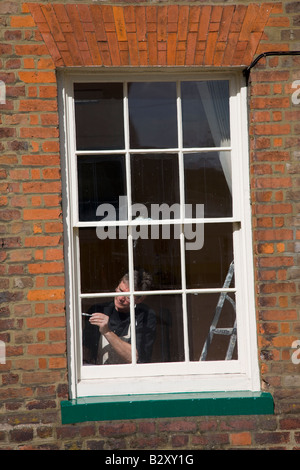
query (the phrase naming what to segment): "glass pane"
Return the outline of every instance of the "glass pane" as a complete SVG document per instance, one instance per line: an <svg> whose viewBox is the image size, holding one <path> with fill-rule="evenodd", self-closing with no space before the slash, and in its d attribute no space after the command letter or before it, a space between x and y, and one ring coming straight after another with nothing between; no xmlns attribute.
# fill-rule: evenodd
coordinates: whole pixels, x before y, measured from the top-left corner
<svg viewBox="0 0 300 470"><path fill-rule="evenodd" d="M181 272L179 235L177 238L177 225L174 236L174 229L173 225L153 226L144 226L133 227L134 264L135 270L141 267L151 274L153 279L153 290L172 289L181 289Z"/></svg>
<svg viewBox="0 0 300 470"><path fill-rule="evenodd" d="M80 269L81 287L81 293L104 292L111 292L115 290L121 277L128 272L127 240L120 238L119 228L111 227L107 228L107 236L104 240L99 239L99 227L95 228L79 228Z"/></svg>
<svg viewBox="0 0 300 470"><path fill-rule="evenodd" d="M233 293L222 294L192 294L187 296L188 314L189 348L191 361L208 360L220 361L221 360L237 359L236 325L235 324L236 317L235 312L235 297ZM211 325L215 333L212 336L210 341L209 333ZM206 343L207 337L209 341Z"/></svg>
<svg viewBox="0 0 300 470"><path fill-rule="evenodd" d="M173 362L184 361L183 319L181 295L149 295L144 302L156 313L156 326L155 341L153 345L153 349L151 358L151 362Z"/></svg>
<svg viewBox="0 0 300 470"><path fill-rule="evenodd" d="M221 217L232 217L232 200L231 167L230 152L213 152L211 153L200 153L184 154L184 161L185 189L185 202L192 205L193 215L195 217L196 204L204 204L204 215L206 218Z"/></svg>
<svg viewBox="0 0 300 470"><path fill-rule="evenodd" d="M233 260L233 231L232 224L209 224L204 224L204 239L202 239L203 233L203 224L199 224L194 227L194 239L192 239L193 233L189 234L190 245L186 247L185 255L186 265L186 280L187 288L218 288L223 287L230 265ZM234 275L231 282L227 287L234 287ZM201 246L200 241L204 242L202 248L196 249Z"/></svg>
<svg viewBox="0 0 300 470"><path fill-rule="evenodd" d="M145 214L153 219L165 219L174 218L168 209L174 204L179 204L179 180L178 155L174 154L153 154L149 155L132 155L131 160L131 169L132 175L131 179L132 185L132 202L142 204L147 208ZM158 215L160 204L165 204L169 207L164 206Z"/></svg>
<svg viewBox="0 0 300 470"><path fill-rule="evenodd" d="M182 109L183 129L183 143L184 147L217 147L230 145L229 103L229 85L228 81L202 81L197 82L183 82L181 85Z"/></svg>
<svg viewBox="0 0 300 470"><path fill-rule="evenodd" d="M125 217L120 217L120 212L122 203L126 206L126 198L119 198L126 195L126 184L124 156L120 155L111 155L109 156L79 156L77 159L78 183L79 215L79 221L87 221L102 220L104 216L106 220L117 220ZM98 209L99 204L110 204L112 207L104 206Z"/></svg>
<svg viewBox="0 0 300 470"><path fill-rule="evenodd" d="M74 86L76 129L76 138L77 150L103 150L124 149L124 133L123 110L123 83L76 83Z"/></svg>
<svg viewBox="0 0 300 470"><path fill-rule="evenodd" d="M113 298L91 298L87 299L83 299L81 304L82 316L82 354L83 364L85 365L102 363L101 360L101 347L99 327L95 325L90 322L91 316L94 312L98 312L107 313L107 306L113 303Z"/></svg>
<svg viewBox="0 0 300 470"><path fill-rule="evenodd" d="M83 362L93 364L122 364L131 362L131 333L130 310L130 298L122 295L109 299L93 299L83 300L82 305L82 324ZM137 357L137 363L145 363L153 361L153 345L155 340L156 330L156 314L154 309L147 304L147 298L143 297L135 297L135 326ZM111 336L105 334L108 330L122 340L126 344L111 342ZM117 291L128 288L128 283L121 278L117 287Z"/></svg>
<svg viewBox="0 0 300 470"><path fill-rule="evenodd" d="M130 142L131 148L172 148L177 147L177 119L176 96L176 83L170 83L159 82L155 83L132 83L128 84L129 110Z"/></svg>

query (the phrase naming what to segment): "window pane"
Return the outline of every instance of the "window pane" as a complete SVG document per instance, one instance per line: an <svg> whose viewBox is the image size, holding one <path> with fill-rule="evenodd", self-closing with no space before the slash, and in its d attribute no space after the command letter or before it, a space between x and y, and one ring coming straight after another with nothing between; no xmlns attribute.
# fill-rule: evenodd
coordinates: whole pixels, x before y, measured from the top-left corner
<svg viewBox="0 0 300 470"><path fill-rule="evenodd" d="M119 203L123 201L118 198L126 195L125 167L124 156L118 155L110 155L106 156L79 156L77 159L78 183L79 213L79 221L85 221L102 220L105 215L105 220L118 220L120 217L120 210ZM97 209L100 204L108 204L112 205L110 213L103 212L108 207L99 208L97 216Z"/></svg>
<svg viewBox="0 0 300 470"><path fill-rule="evenodd" d="M124 149L124 134L123 111L123 83L78 83L74 85L75 105L76 131L76 138L77 150L83 150Z"/></svg>
<svg viewBox="0 0 300 470"><path fill-rule="evenodd" d="M125 302L122 297L115 297L111 299L89 299L89 301L83 301L82 306L83 311L89 315L94 314L93 320L90 316L82 315L82 326L83 362L86 363L102 365L113 364L122 364L131 362L131 349L127 350L127 355L129 352L129 360L123 357L122 353L100 333L96 318L103 314L109 318L108 329L126 343L131 345L130 302ZM153 345L155 340L156 328L156 312L144 302L137 300L134 311L135 315L135 326L137 357L137 363L144 363L153 362ZM116 299L121 298L124 306L122 310L119 309ZM96 324L92 324L94 319Z"/></svg>
<svg viewBox="0 0 300 470"><path fill-rule="evenodd" d="M173 362L184 361L183 319L181 295L150 295L145 299L145 303L156 313L156 331L152 354L151 358L151 362Z"/></svg>
<svg viewBox="0 0 300 470"><path fill-rule="evenodd" d="M113 302L113 298L90 298L88 299L83 299L81 303L82 315L82 354L83 364L85 365L102 363L101 360L101 348L100 335L98 326L90 324L90 315L95 312L102 312L106 313L107 311L105 307L106 306Z"/></svg>
<svg viewBox="0 0 300 470"><path fill-rule="evenodd" d="M162 226L140 226L133 230L134 262L134 269L138 269L141 267L151 274L153 279L153 290L170 289L181 289L181 276L180 253L179 237L175 234L173 225L164 225Z"/></svg>
<svg viewBox="0 0 300 470"><path fill-rule="evenodd" d="M100 227L95 228L79 228L80 269L81 287L81 293L104 292L113 292L122 276L128 272L127 239L120 239L119 228L112 227L106 228L111 232L107 232L107 238L102 240L98 238ZM101 231L105 231L101 227Z"/></svg>
<svg viewBox="0 0 300 470"><path fill-rule="evenodd" d="M233 293L225 294L192 294L187 296L188 312L188 323L189 339L190 361L199 361L202 354L202 360L225 360L228 352L227 359L237 359L236 335L235 337L236 330L232 330L235 326L236 315L235 314L235 298ZM205 345L210 329L211 325L221 329L212 335L212 340ZM235 333L231 336L231 332Z"/></svg>
<svg viewBox="0 0 300 470"><path fill-rule="evenodd" d="M132 186L132 202L143 204L147 209L148 217L155 219L159 219L174 218L174 216L170 217L167 210L157 217L158 209L157 205L166 204L171 207L174 203L179 204L179 189L178 156L175 154L152 154L150 155L132 155L131 160L131 168L132 176L131 180ZM152 207L153 204L157 206Z"/></svg>
<svg viewBox="0 0 300 470"><path fill-rule="evenodd" d="M202 82L183 82L181 86L183 130L183 143L184 147L217 147L230 145L229 105L229 85L227 81L206 81Z"/></svg>
<svg viewBox="0 0 300 470"><path fill-rule="evenodd" d="M187 288L218 288L223 287L230 265L233 260L233 233L232 224L210 224L204 224L204 239L200 239L203 234L203 226L198 225L193 227L195 235L191 245L185 250L186 270L186 280ZM234 288L234 279L233 277L230 286ZM204 241L202 248L196 249L201 246L200 241ZM192 233L188 236L192 240Z"/></svg>
<svg viewBox="0 0 300 470"><path fill-rule="evenodd" d="M200 153L184 154L184 161L185 189L185 200L186 204L192 204L193 212L193 217L195 214L196 204L204 204L204 216L208 218L211 217L228 217L232 216L232 198L231 167L230 152L210 152L208 153Z"/></svg>
<svg viewBox="0 0 300 470"><path fill-rule="evenodd" d="M130 142L131 148L172 148L177 147L177 121L176 98L176 83L132 83L128 84L129 110Z"/></svg>
<svg viewBox="0 0 300 470"><path fill-rule="evenodd" d="M128 361L113 348L104 336L100 332L98 324L91 323L91 314L99 317L99 314L105 315L108 319L108 328L121 339L126 343L131 344L131 327L129 305L127 312L118 312L115 307L115 298L107 299L98 299L83 302L84 311L90 316L82 315L82 331L83 361L84 364L106 365L117 364L125 364L131 362L130 349L129 352L130 361Z"/></svg>

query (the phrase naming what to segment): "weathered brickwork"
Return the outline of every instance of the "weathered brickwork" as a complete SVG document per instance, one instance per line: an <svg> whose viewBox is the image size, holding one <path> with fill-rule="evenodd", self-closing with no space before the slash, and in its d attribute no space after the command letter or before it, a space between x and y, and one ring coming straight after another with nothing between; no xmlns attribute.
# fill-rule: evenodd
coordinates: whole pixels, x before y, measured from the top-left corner
<svg viewBox="0 0 300 470"><path fill-rule="evenodd" d="M171 2L98 1L23 2L3 0L0 4L0 78L5 84L6 102L0 105L0 260L0 339L6 345L6 364L0 364L0 449L300 449L300 365L291 361L293 341L300 339L299 302L300 270L299 266L300 240L299 141L300 95L296 81L300 79L300 55L271 55L260 60L251 70L248 87L249 105L250 167L258 342L262 384L274 396L275 414L271 416L208 417L84 423L75 425L61 425L60 401L68 397L67 357L65 305L61 163L60 159L56 67L81 66L215 66L219 67L248 66L259 53L274 51L300 51L300 1L269 2L227 1Z"/></svg>

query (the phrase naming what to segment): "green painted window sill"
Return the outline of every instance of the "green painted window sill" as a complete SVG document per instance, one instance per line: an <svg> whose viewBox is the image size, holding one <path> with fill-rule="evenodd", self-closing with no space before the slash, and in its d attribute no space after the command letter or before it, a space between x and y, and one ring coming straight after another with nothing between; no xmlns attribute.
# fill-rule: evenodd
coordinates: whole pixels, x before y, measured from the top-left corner
<svg viewBox="0 0 300 470"><path fill-rule="evenodd" d="M62 423L66 424L90 421L98 421L113 420L178 417L197 416L246 415L273 414L274 410L273 399L271 394L264 392L258 392L243 391L239 392L211 392L137 395L119 396L87 397L61 402Z"/></svg>

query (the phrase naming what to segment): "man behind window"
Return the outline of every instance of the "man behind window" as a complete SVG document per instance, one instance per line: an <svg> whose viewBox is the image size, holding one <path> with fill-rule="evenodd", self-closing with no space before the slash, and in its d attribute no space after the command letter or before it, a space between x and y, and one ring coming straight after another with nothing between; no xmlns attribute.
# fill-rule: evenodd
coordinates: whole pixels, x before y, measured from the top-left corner
<svg viewBox="0 0 300 470"><path fill-rule="evenodd" d="M125 294L115 296L114 301L106 304L96 304L89 310L90 318L85 317L85 322L83 334L83 342L84 362L95 364L118 364L131 363L131 336L130 313L130 297L124 293L129 292L129 276L127 274L122 277L116 290L116 292ZM156 323L155 312L143 303L145 296L140 297L134 296L135 308L136 356L137 363L145 363L151 361L152 349L155 337ZM152 280L150 275L142 269L134 272L134 286L136 291L146 291L151 288Z"/></svg>

